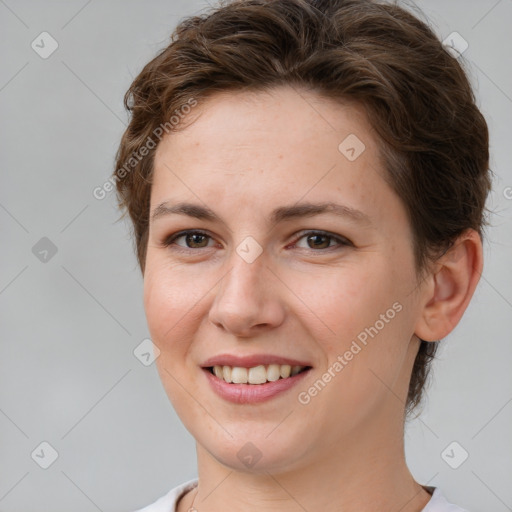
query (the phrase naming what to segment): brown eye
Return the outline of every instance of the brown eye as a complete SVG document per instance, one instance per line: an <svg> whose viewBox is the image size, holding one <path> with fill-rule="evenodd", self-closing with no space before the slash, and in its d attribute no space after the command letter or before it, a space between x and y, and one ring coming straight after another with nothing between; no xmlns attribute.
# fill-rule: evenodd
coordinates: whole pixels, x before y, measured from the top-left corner
<svg viewBox="0 0 512 512"><path fill-rule="evenodd" d="M310 231L308 232L304 232L297 240L296 244L304 238L306 241L307 247L298 245L299 248L319 250L342 248L342 247L353 246L352 242L343 237L325 232Z"/></svg>
<svg viewBox="0 0 512 512"><path fill-rule="evenodd" d="M326 248L330 246L331 237L327 235L314 234L312 235L308 235L307 238L308 245L312 248L322 249Z"/></svg>
<svg viewBox="0 0 512 512"><path fill-rule="evenodd" d="M187 246L191 248L204 247L206 247L208 242L208 236L204 234L198 233L190 233L186 235L185 236L184 234Z"/></svg>
<svg viewBox="0 0 512 512"><path fill-rule="evenodd" d="M196 249L200 249L209 247L208 243L213 239L207 234L203 232L199 231L183 231L172 235L166 239L163 243L163 247L169 247L173 246L178 250ZM184 238L185 244L176 242Z"/></svg>

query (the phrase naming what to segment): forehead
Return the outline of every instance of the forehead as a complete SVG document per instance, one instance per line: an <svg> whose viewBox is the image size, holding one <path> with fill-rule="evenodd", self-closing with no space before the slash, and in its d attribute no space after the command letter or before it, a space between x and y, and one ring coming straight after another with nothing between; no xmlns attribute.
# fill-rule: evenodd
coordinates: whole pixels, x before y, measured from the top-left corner
<svg viewBox="0 0 512 512"><path fill-rule="evenodd" d="M398 200L382 177L383 171L375 136L362 108L354 104L347 104L324 98L313 92L286 87L260 92L228 92L214 95L198 105L193 112L192 119L184 128L165 137L157 147L151 200L152 208L163 201L178 199L195 199L208 204L214 211L216 206L230 208L275 209L275 204L290 203L304 199L311 201L336 201L357 209L370 208L368 215L379 216L379 211L390 207L389 201Z"/></svg>
<svg viewBox="0 0 512 512"><path fill-rule="evenodd" d="M217 150L211 157L225 155L237 147L256 147L260 143L265 143L268 151L279 150L277 142L281 143L282 152L288 149L296 152L298 143L309 142L303 149L313 150L317 147L323 151L329 150L329 146L321 144L331 135L329 143L331 151L338 151L338 144L346 136L357 132L367 145L373 146L373 130L368 122L362 106L326 98L312 91L286 86L281 86L273 89L260 91L222 91L200 101L198 106L183 120L183 128L166 136L157 148L157 158L170 144L179 143L181 148L195 148L209 142L217 145ZM287 156L291 158L294 154L288 151Z"/></svg>

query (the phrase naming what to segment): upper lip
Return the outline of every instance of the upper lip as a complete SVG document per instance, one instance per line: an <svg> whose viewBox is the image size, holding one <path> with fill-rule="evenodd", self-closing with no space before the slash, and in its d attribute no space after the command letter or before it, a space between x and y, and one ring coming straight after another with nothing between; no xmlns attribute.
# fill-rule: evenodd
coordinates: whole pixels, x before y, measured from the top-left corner
<svg viewBox="0 0 512 512"><path fill-rule="evenodd" d="M249 368L261 365L274 364L296 366L311 366L309 363L283 356L268 354L256 354L243 356L239 356L232 354L219 354L204 361L201 366L205 368L216 366L223 366L242 367Z"/></svg>

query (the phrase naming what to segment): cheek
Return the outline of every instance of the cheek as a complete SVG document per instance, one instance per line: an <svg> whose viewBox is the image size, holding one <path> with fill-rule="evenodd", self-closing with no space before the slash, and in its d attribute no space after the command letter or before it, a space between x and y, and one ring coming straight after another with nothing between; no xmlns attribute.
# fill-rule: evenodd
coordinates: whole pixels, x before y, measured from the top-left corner
<svg viewBox="0 0 512 512"><path fill-rule="evenodd" d="M144 305L147 323L152 341L160 349L160 354L155 363L165 390L171 402L177 411L186 416L188 408L187 401L188 395L180 384L190 378L190 372L197 370L188 356L191 341L197 328L193 320L195 308L202 295L198 289L197 283L191 283L183 277L183 273L176 269L169 268L148 258L144 280Z"/></svg>
<svg viewBox="0 0 512 512"><path fill-rule="evenodd" d="M299 290L298 294L314 313L308 313L310 332L319 345L325 356L323 363L325 372L329 369L342 377L336 380L339 384L344 383L338 393L350 392L346 399L357 402L364 396L375 392L375 387L382 386L371 370L388 382L399 372L410 340L411 320L405 290L407 286L407 269L403 269L400 280L398 269L383 259L375 258L366 265L328 272L323 269L300 280L294 279ZM343 370L337 372L331 366L342 357Z"/></svg>
<svg viewBox="0 0 512 512"><path fill-rule="evenodd" d="M144 306L149 330L159 344L165 344L172 340L185 339L179 335L198 311L201 302L208 290L207 283L198 279L194 279L192 274L183 268L166 265L165 261L152 260L148 258L144 280Z"/></svg>
<svg viewBox="0 0 512 512"><path fill-rule="evenodd" d="M338 268L320 268L307 274L289 276L288 281L294 283L293 289L308 309L306 318L313 318L308 322L315 339L322 340L323 350L331 357L347 349L347 345L368 327L376 322L381 314L388 310L396 299L395 287L389 270L383 262L375 258L364 265L354 265Z"/></svg>
<svg viewBox="0 0 512 512"><path fill-rule="evenodd" d="M181 277L183 273L178 271L149 263L144 279L144 305L147 323L152 340L161 352L155 362L162 382L168 396L175 407L180 407L181 394L179 382L185 382L190 372L198 369L192 367L194 363L189 357L190 344L194 337L194 333L197 329L194 319L200 306L200 289L192 283L188 283Z"/></svg>

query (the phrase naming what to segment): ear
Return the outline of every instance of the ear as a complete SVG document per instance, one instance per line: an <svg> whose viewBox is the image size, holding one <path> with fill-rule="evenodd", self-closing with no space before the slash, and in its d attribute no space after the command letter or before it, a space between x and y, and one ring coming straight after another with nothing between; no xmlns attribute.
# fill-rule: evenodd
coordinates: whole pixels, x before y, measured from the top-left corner
<svg viewBox="0 0 512 512"><path fill-rule="evenodd" d="M434 267L427 279L427 284L423 290L421 315L416 326L415 333L420 339L427 341L437 341L449 334L459 322L473 295L481 275L483 267L483 253L480 235L474 229L469 229L459 236L451 248L435 262Z"/></svg>

